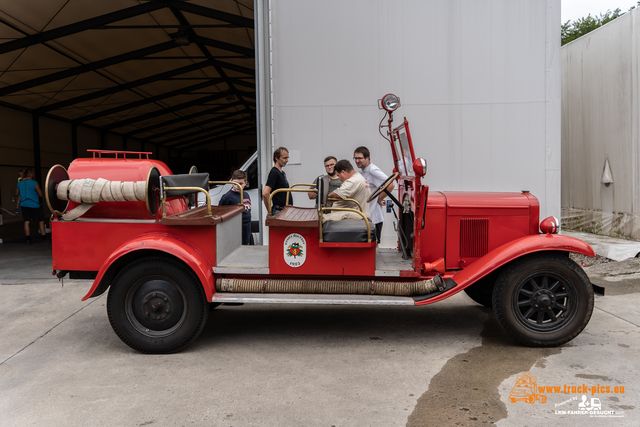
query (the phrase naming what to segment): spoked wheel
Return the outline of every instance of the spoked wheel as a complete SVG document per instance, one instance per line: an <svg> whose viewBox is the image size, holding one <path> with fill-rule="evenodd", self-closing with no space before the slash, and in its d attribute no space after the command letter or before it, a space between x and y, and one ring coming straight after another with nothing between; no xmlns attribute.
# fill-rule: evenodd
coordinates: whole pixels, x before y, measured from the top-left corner
<svg viewBox="0 0 640 427"><path fill-rule="evenodd" d="M207 320L209 309L202 286L193 272L183 265L173 260L153 258L146 258L125 267L117 276L111 286L107 301L108 316L112 327L121 340L135 350L145 353L171 353L179 351L189 344L200 334Z"/></svg>
<svg viewBox="0 0 640 427"><path fill-rule="evenodd" d="M509 335L524 345L541 347L562 345L576 337L586 326L592 314L594 303L593 291L588 278L582 269L568 257L558 254L536 254L514 262L503 271L496 282L493 293L493 307L497 318L501 325Z"/></svg>

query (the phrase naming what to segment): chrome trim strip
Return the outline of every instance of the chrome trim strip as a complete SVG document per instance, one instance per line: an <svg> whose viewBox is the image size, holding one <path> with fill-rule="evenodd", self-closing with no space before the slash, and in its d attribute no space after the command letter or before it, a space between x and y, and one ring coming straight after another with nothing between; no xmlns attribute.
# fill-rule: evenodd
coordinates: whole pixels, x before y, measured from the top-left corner
<svg viewBox="0 0 640 427"><path fill-rule="evenodd" d="M295 304L310 304L343 305L349 304L358 305L415 305L414 299L410 297L400 297L369 295L317 294L279 294L245 293L229 293L217 292L212 299L211 303L253 303L274 304L278 303Z"/></svg>

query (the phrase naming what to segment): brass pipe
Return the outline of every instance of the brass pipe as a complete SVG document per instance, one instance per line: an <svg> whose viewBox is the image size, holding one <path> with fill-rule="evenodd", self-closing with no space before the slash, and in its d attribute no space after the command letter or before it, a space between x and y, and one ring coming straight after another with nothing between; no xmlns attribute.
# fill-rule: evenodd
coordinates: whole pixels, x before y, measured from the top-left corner
<svg viewBox="0 0 640 427"><path fill-rule="evenodd" d="M349 208L333 208L335 207L327 208L326 207L321 209L321 211L341 211L354 212L362 216L365 221L367 228L367 243L371 243L370 233L371 229L370 228L370 224L368 219L362 212L355 209ZM323 242L322 233L322 219L320 214L320 242Z"/></svg>
<svg viewBox="0 0 640 427"><path fill-rule="evenodd" d="M166 193L168 191L190 191L195 192L199 191L204 193L206 197L207 207L207 216L210 217L212 216L211 205L211 200L208 191L202 188L198 187L163 187L162 209L163 210L162 214L164 219L166 216L165 205L167 196Z"/></svg>
<svg viewBox="0 0 640 427"><path fill-rule="evenodd" d="M327 201L335 202L336 201L345 201L354 202L358 207L361 212L362 212L362 207L360 203L357 200L349 198L342 199L338 198L330 198L332 199L327 199Z"/></svg>
<svg viewBox="0 0 640 427"><path fill-rule="evenodd" d="M297 183L290 186L289 189L292 189L297 186L303 186L316 187L316 184L298 183ZM290 193L287 193L285 205L289 205L289 197Z"/></svg>
<svg viewBox="0 0 640 427"><path fill-rule="evenodd" d="M317 192L317 190L313 189L301 189L285 188L281 188L275 190L270 194L268 206L268 215L271 216L272 208L272 199L275 194L283 192L303 192L307 193L312 192Z"/></svg>

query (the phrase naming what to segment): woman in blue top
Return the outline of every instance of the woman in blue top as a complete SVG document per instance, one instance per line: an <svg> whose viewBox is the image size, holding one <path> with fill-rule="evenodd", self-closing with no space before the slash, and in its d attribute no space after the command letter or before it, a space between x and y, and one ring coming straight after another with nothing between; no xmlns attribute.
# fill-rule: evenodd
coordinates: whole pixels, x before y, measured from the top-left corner
<svg viewBox="0 0 640 427"><path fill-rule="evenodd" d="M22 213L24 221L24 230L27 241L27 243L31 243L30 234L30 220L38 221L43 242L46 241L46 233L43 214L38 197L44 196L38 183L33 180L34 172L30 169L26 169L23 177L18 183L15 194L17 197L16 209L18 206L22 209Z"/></svg>

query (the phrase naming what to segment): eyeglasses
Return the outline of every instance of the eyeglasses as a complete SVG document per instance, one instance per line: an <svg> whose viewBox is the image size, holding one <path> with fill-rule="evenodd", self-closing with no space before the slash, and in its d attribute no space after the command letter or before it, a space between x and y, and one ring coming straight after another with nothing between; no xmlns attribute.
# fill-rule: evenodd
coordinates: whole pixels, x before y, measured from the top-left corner
<svg viewBox="0 0 640 427"><path fill-rule="evenodd" d="M357 161L359 160L363 160L366 158L364 157L353 157L353 159Z"/></svg>
<svg viewBox="0 0 640 427"><path fill-rule="evenodd" d="M327 164L329 165L325 165L325 168L335 167L336 164Z"/></svg>

